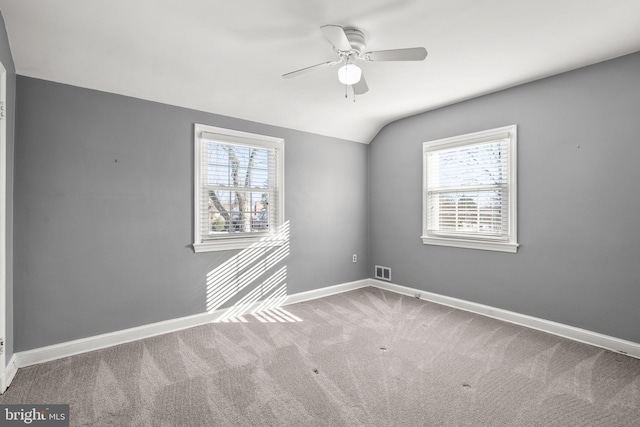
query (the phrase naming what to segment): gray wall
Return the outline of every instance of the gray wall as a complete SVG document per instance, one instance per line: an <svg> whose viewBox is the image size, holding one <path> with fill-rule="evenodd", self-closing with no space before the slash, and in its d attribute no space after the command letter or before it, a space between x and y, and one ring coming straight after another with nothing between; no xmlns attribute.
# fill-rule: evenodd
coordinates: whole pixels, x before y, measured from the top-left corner
<svg viewBox="0 0 640 427"><path fill-rule="evenodd" d="M205 311L205 275L238 252L194 253L190 246L193 234L193 123L200 123L285 138L285 215L291 226L291 254L281 263L287 265L288 294L367 278L367 145L360 144L116 95L18 76L17 133L19 142L15 155L16 216L15 269L15 349L21 351ZM361 258L355 265L350 260L354 252Z"/></svg>
<svg viewBox="0 0 640 427"><path fill-rule="evenodd" d="M539 317L633 341L640 342L640 184L640 52L394 122L383 129L370 145L371 263L391 267L395 283ZM512 124L518 124L518 142L519 252L515 254L422 245L421 239L421 146L422 142Z"/></svg>
<svg viewBox="0 0 640 427"><path fill-rule="evenodd" d="M6 361L8 362L12 356L14 351L13 338L13 327L14 323L13 314L13 205L13 173L15 106L16 77L14 64L9 44L3 17L0 11L0 61L6 69L6 100L7 104L6 109L7 113L6 122L7 162L7 207L6 230L1 231L6 234L6 251L7 255L6 276L6 353Z"/></svg>

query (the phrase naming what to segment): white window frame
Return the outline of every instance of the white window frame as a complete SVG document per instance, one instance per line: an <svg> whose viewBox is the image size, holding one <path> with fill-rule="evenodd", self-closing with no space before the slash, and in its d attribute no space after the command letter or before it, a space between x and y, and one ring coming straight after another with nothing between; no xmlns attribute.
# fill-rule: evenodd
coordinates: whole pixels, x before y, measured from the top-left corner
<svg viewBox="0 0 640 427"><path fill-rule="evenodd" d="M194 240L193 247L195 252L206 252L244 249L257 242L262 241L271 245L278 245L282 243L277 238L277 232L284 222L284 139L280 138L245 132L199 124L194 124ZM276 214L276 222L270 224L268 233L263 234L236 236L223 236L213 239L204 239L200 222L203 214L201 201L203 196L201 181L201 164L203 152L202 141L211 141L212 139L224 143L271 149L276 148L275 188L278 196L275 204Z"/></svg>
<svg viewBox="0 0 640 427"><path fill-rule="evenodd" d="M423 143L423 229L421 238L424 245L435 245L516 253L519 245L517 241L517 125L513 125L426 142ZM427 160L427 153L438 150L453 148L485 142L505 139L505 135L508 135L509 152L508 161L508 239L498 241L480 238L465 238L444 236L440 234L436 236L428 232Z"/></svg>

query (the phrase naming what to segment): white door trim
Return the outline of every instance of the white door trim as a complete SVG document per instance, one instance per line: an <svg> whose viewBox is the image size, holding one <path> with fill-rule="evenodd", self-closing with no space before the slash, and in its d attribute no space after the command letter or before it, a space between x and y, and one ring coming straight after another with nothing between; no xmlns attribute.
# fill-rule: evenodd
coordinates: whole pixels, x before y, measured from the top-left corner
<svg viewBox="0 0 640 427"><path fill-rule="evenodd" d="M7 232L6 223L7 205L6 201L7 191L7 155L6 132L7 105L6 100L6 69L0 61L0 338L1 342L0 347L0 394L4 392L8 386L6 375L6 291L7 255L7 241L6 236Z"/></svg>

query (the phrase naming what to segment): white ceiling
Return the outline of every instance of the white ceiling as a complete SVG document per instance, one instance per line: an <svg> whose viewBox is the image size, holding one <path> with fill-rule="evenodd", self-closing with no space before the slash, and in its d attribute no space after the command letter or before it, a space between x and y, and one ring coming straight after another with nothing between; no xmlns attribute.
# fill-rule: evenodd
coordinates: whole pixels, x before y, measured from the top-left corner
<svg viewBox="0 0 640 427"><path fill-rule="evenodd" d="M396 119L640 50L640 0L328 0L318 1L296 0L0 0L17 74L95 89L361 142L368 143L384 125ZM367 51L423 46L430 52L424 62L366 63L362 65L370 91L353 101L344 99L344 88L337 80L337 68L329 68L284 81L281 74L334 59L332 48L319 28L326 24L357 27L367 35Z"/></svg>

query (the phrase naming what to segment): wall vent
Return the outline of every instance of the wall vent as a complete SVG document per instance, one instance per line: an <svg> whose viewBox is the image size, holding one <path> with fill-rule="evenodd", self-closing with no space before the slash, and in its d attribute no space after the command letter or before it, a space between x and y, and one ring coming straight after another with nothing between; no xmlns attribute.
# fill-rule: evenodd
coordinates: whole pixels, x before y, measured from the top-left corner
<svg viewBox="0 0 640 427"><path fill-rule="evenodd" d="M391 281L391 270L389 267L385 267L376 265L375 268L375 278L378 279L389 281Z"/></svg>

